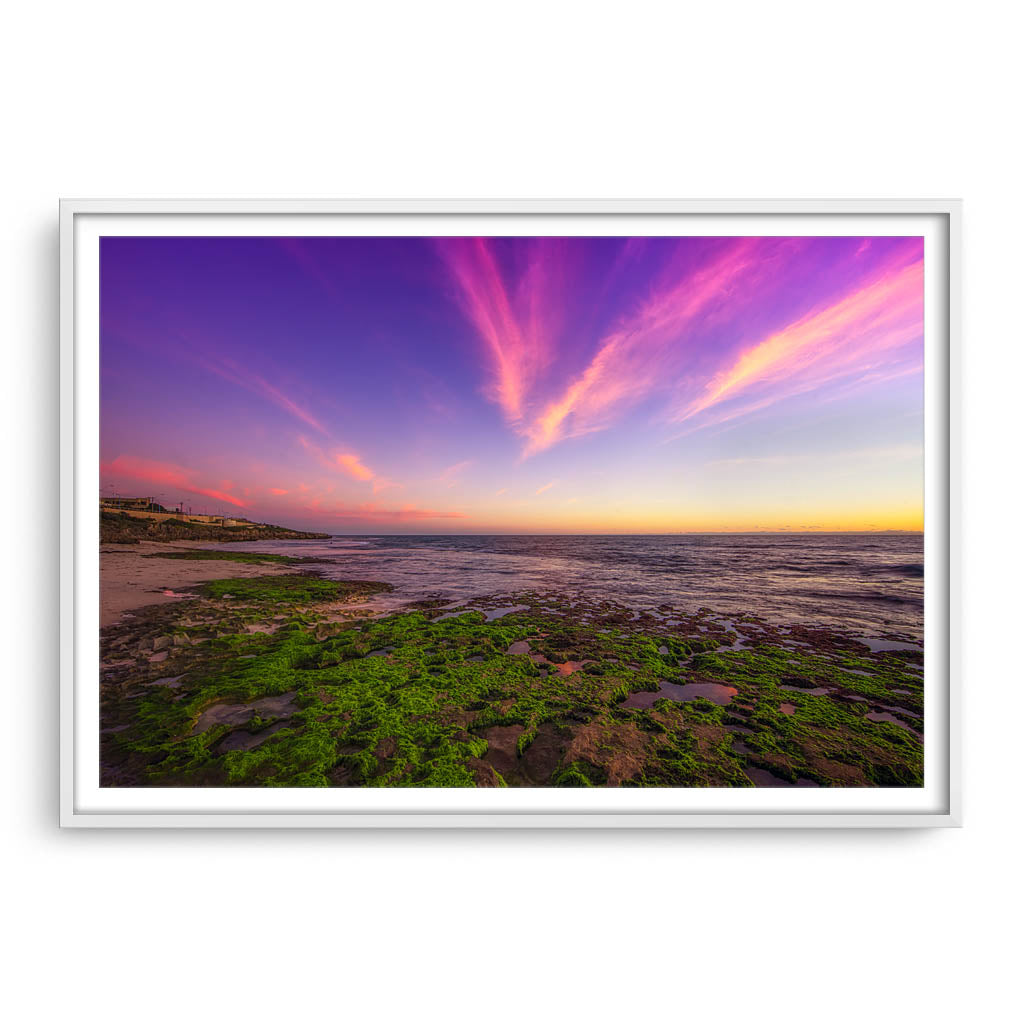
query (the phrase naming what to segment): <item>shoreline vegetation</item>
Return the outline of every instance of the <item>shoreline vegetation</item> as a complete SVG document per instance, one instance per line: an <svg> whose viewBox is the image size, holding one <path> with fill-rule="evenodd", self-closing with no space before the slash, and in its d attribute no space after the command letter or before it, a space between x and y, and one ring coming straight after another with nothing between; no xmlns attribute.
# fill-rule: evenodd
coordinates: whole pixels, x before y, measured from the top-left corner
<svg viewBox="0 0 1024 1024"><path fill-rule="evenodd" d="M312 565L326 560L148 544L144 548L104 553L149 582L122 614L101 630L101 784L105 786L676 786L922 786L923 654L911 637L894 632L866 642L845 631L771 623L753 614L727 617L708 608L685 611L665 605L640 611L566 595L511 593L454 605L438 595L384 614L372 602L392 587L379 581L325 579Z"/></svg>
<svg viewBox="0 0 1024 1024"><path fill-rule="evenodd" d="M214 525L185 521L136 518L125 513L100 510L100 544L137 544L145 540L163 542L188 540L225 543L267 540L315 539L329 539L330 534L299 531L269 524L255 524L232 526Z"/></svg>

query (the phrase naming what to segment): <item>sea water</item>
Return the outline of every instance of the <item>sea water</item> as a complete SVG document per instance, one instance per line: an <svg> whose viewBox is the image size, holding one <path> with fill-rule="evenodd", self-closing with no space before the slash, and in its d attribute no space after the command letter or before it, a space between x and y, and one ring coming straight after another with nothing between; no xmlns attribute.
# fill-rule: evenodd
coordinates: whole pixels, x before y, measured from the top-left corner
<svg viewBox="0 0 1024 1024"><path fill-rule="evenodd" d="M575 597L587 601L610 601L637 610L669 605L690 612L706 606L727 615L752 613L779 624L814 624L920 635L923 623L923 537L921 533L710 534L648 535L341 536L315 541L270 541L231 545L232 550L249 550L326 559L321 569L328 578L380 580L396 588L384 601L390 609L427 596L454 603L525 592Z"/></svg>

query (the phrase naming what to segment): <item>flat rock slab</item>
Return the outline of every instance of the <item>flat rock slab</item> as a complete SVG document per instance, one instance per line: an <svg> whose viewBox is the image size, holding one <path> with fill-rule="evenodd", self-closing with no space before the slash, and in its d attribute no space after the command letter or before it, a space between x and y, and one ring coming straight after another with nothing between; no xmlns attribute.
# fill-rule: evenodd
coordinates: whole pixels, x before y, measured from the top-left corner
<svg viewBox="0 0 1024 1024"><path fill-rule="evenodd" d="M250 721L255 711L262 717L280 717L290 715L299 710L295 700L295 690L278 696L259 699L250 703L238 704L215 704L202 712L190 735L198 735L214 725L221 724L232 726L242 725Z"/></svg>
<svg viewBox="0 0 1024 1024"><path fill-rule="evenodd" d="M523 725L514 724L507 726L494 726L484 731L482 735L488 744L488 749L483 758L500 773L505 776L515 770L518 756L516 746L517 740L524 731Z"/></svg>

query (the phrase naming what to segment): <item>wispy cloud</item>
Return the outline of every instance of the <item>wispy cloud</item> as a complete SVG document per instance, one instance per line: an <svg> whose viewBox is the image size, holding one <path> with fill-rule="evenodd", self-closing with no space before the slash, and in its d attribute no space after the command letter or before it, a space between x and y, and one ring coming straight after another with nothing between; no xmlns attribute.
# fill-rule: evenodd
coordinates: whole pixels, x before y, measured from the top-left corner
<svg viewBox="0 0 1024 1024"><path fill-rule="evenodd" d="M326 449L300 434L297 439L301 446L323 467L333 473L339 472L359 482L370 484L375 495L390 489L403 489L404 485L397 481L376 473L372 468L366 465L358 454L342 449ZM305 485L299 485L299 490L309 490ZM328 486L327 491L333 490L333 486Z"/></svg>
<svg viewBox="0 0 1024 1024"><path fill-rule="evenodd" d="M281 237L277 240L283 249L308 276L312 278L333 298L338 298L338 293L336 284L325 272L309 246L300 237Z"/></svg>
<svg viewBox="0 0 1024 1024"><path fill-rule="evenodd" d="M488 396L500 406L508 422L517 425L524 416L530 390L551 359L559 307L554 295L562 268L559 239L536 239L529 249L526 262L515 278L502 272L494 240L483 238L447 238L438 240L438 248L457 288L459 302L484 344L489 366Z"/></svg>
<svg viewBox="0 0 1024 1024"><path fill-rule="evenodd" d="M539 496L552 488L557 484L558 480L553 480L535 490L535 494Z"/></svg>
<svg viewBox="0 0 1024 1024"><path fill-rule="evenodd" d="M315 501L306 506L306 511L328 519L377 523L395 523L422 520L439 519L466 518L465 513L458 511L443 511L419 507L409 504L398 507L384 507L374 503L348 504L325 504Z"/></svg>
<svg viewBox="0 0 1024 1024"><path fill-rule="evenodd" d="M340 469L355 479L362 481L372 480L375 475L372 470L363 464L358 455L351 453L339 453L334 455L334 461Z"/></svg>
<svg viewBox="0 0 1024 1024"><path fill-rule="evenodd" d="M462 474L473 465L473 460L464 460L446 467L439 475L439 481L450 487L454 486Z"/></svg>
<svg viewBox="0 0 1024 1024"><path fill-rule="evenodd" d="M297 439L300 445L323 467L333 472L340 472L360 482L369 482L376 481L377 477L373 470L364 464L358 454L342 449L326 449L300 434Z"/></svg>
<svg viewBox="0 0 1024 1024"><path fill-rule="evenodd" d="M856 394L885 383L908 377L920 376L923 371L920 349L916 352L907 352L907 358L894 365L880 365L871 369L837 374L833 377L822 379L808 378L802 381L792 381L788 392L782 395L770 393L756 397L723 403L692 418L685 428L665 438L662 443L667 443L697 432L718 426L729 427L783 400L809 396L818 404L824 405L844 400ZM916 419L921 416L919 407L911 413Z"/></svg>
<svg viewBox="0 0 1024 1024"><path fill-rule="evenodd" d="M328 435L328 429L308 410L258 374L223 356L197 355L195 360L208 371L267 400L313 428L321 434Z"/></svg>
<svg viewBox="0 0 1024 1024"><path fill-rule="evenodd" d="M695 266L669 259L652 291L639 307L589 344L585 337L575 341L591 352L586 364L568 382L553 387L542 376L555 360L566 297L551 291L553 251L539 239L526 249L525 266L517 282L501 269L493 241L482 239L446 239L439 246L458 289L459 302L484 344L489 366L488 396L500 405L511 428L525 438L524 458L537 453L560 441L605 428L626 409L674 382L670 370L680 362L679 345L690 326L722 302L751 268L763 273L765 260L754 259L762 239L726 239L707 263ZM613 280L643 247L639 243L625 245L607 276Z"/></svg>
<svg viewBox="0 0 1024 1024"><path fill-rule="evenodd" d="M877 462L885 460L900 461L924 458L922 445L915 443L902 444L835 451L788 453L776 455L754 456L743 456L710 460L705 464L710 467L724 467L763 466L772 467L823 461L833 462L839 460L866 460Z"/></svg>
<svg viewBox="0 0 1024 1024"><path fill-rule="evenodd" d="M662 422L694 421L698 427L753 413L788 397L824 388L849 373L892 373L891 351L919 338L921 322L921 261L918 240L885 240L885 249L868 240L847 248L839 295L804 311L786 327L745 345L742 333L752 329L743 317L747 307L764 317L776 302L794 304L793 282L779 279L797 265L805 276L816 271L814 241L800 238L709 239L696 260L692 241L663 249L662 266L644 300L589 342L584 324L574 323L571 347L561 331L567 300L549 288L550 253L537 240L519 248L518 263L489 239L444 239L437 243L457 289L457 298L487 353L488 396L501 407L510 428L524 439L522 458L533 456L561 442L606 429L642 403L661 402ZM634 240L622 248L606 276L606 286L645 252L645 242ZM587 351L586 361L571 372L572 352ZM833 248L823 259L843 250Z"/></svg>
<svg viewBox="0 0 1024 1024"><path fill-rule="evenodd" d="M815 310L745 349L732 363L709 380L702 391L671 418L680 421L689 420L722 403L738 402L738 406L727 413L729 417L754 411L850 375L893 373L893 351L920 338L923 321L923 264L919 258L907 263L905 255L885 266L868 281L841 298ZM908 358L916 364L920 353L908 351Z"/></svg>
<svg viewBox="0 0 1024 1024"><path fill-rule="evenodd" d="M667 368L679 361L679 348L689 327L717 301L722 301L753 262L757 239L739 239L726 245L715 259L692 273L668 278L637 311L601 340L595 354L581 374L523 430L529 439L523 455L530 456L568 437L574 437L605 428L613 416L674 381Z"/></svg>
<svg viewBox="0 0 1024 1024"><path fill-rule="evenodd" d="M203 496L241 508L247 507L243 501L225 491L202 486L195 480L196 472L175 464L157 461L129 455L119 455L110 462L101 464L101 472L122 478L175 488L189 493Z"/></svg>

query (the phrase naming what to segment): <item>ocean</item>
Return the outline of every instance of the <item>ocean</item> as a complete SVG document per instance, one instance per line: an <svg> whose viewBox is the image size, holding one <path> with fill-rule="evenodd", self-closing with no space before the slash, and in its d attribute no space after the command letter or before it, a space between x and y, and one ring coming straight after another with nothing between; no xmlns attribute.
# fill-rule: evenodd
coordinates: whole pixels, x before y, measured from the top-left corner
<svg viewBox="0 0 1024 1024"><path fill-rule="evenodd" d="M528 536L340 536L318 541L270 541L232 545L232 549L329 558L322 568L327 577L386 581L396 588L380 605L392 610L419 598L440 597L452 602L527 592L611 601L639 611L667 604L688 612L703 607L730 614L752 613L778 624L813 624L873 632L886 631L923 635L923 534L814 534L732 534Z"/></svg>

